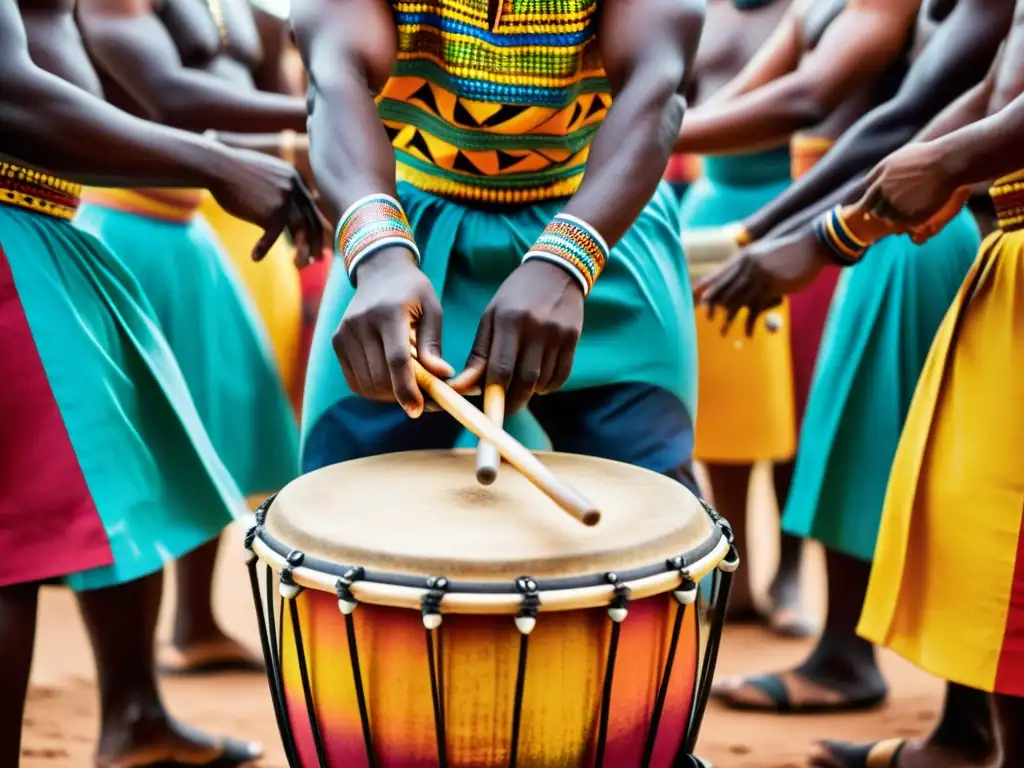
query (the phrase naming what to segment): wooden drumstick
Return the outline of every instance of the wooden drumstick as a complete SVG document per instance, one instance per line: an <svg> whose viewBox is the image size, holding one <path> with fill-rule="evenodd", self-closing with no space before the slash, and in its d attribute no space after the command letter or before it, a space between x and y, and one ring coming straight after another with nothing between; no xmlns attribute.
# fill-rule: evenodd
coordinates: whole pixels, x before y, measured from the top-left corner
<svg viewBox="0 0 1024 768"><path fill-rule="evenodd" d="M412 359L417 383L438 405L479 438L492 444L500 455L559 506L575 518L588 526L597 525L601 516L599 510L577 490L554 475L525 447L444 382L426 370L417 360Z"/></svg>
<svg viewBox="0 0 1024 768"><path fill-rule="evenodd" d="M476 460L476 479L483 485L490 485L495 481L500 467L501 457L494 445L485 440L481 439L477 447ZM505 402L505 390L500 384L492 383L485 388L484 395L484 415L499 428L503 426Z"/></svg>

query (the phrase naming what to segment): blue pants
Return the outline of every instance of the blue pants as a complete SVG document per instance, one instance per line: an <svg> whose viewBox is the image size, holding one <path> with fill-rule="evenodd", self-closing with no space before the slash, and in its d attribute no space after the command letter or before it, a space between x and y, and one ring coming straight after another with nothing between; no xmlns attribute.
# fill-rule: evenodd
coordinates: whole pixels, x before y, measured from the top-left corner
<svg viewBox="0 0 1024 768"><path fill-rule="evenodd" d="M651 385L638 383L608 385L532 397L528 407L550 438L554 450L620 461L651 470L675 479L699 496L692 466L693 420L681 401L667 391ZM305 444L302 469L305 473L333 463L390 452L453 448L462 427L447 413L429 412L412 421L397 404L381 403L351 396L334 404L310 430Z"/></svg>

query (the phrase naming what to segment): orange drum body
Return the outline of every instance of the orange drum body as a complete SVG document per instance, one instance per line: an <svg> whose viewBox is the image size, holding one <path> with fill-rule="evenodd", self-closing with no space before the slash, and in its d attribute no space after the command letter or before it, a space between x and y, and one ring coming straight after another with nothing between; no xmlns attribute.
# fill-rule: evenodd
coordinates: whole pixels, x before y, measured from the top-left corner
<svg viewBox="0 0 1024 768"><path fill-rule="evenodd" d="M656 768L703 765L692 756L722 627L720 609L710 622L707 606L724 609L733 557L728 525L678 484L648 471L598 459L555 454L543 457L553 470L585 491L603 511L602 523L590 530L564 514L509 467L492 487L476 485L472 453L418 452L370 458L325 468L297 480L262 507L247 538L249 566L274 702L290 766L297 768L559 767Z"/></svg>

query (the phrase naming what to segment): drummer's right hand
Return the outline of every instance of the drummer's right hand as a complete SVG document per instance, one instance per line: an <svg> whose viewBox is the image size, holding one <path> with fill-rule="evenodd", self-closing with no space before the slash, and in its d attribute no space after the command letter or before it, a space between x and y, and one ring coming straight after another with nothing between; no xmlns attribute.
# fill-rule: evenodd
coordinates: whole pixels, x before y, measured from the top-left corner
<svg viewBox="0 0 1024 768"><path fill-rule="evenodd" d="M434 289L407 249L399 247L383 250L369 257L357 266L355 275L357 290L333 338L333 345L348 384L353 393L378 401L397 401L413 419L419 417L424 407L424 399L413 370L410 336L416 330L418 361L429 371L443 380L454 376L454 369L441 358L442 310Z"/></svg>

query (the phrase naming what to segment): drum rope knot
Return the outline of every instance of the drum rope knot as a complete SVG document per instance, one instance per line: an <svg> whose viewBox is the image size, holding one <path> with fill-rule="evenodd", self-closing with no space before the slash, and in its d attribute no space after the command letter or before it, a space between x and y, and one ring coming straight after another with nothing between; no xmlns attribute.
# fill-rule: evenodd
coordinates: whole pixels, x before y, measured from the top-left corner
<svg viewBox="0 0 1024 768"><path fill-rule="evenodd" d="M537 582L530 576L522 576L515 580L515 588L522 596L520 607L515 617L515 623L518 630L524 635L529 635L536 626L536 618L540 608L541 602L538 592Z"/></svg>
<svg viewBox="0 0 1024 768"><path fill-rule="evenodd" d="M608 608L608 615L614 622L619 623L625 620L628 614L628 605L631 595L631 589L625 584L620 581L618 576L615 572L606 573L606 579L613 585L614 591L614 596L612 601Z"/></svg>
<svg viewBox="0 0 1024 768"><path fill-rule="evenodd" d="M335 588L340 610L342 614L347 616L354 612L359 603L351 591L351 587L355 581L361 580L364 576L365 572L363 568L358 566L350 568L336 581Z"/></svg>
<svg viewBox="0 0 1024 768"><path fill-rule="evenodd" d="M445 593L449 585L448 579L444 577L438 577L430 576L426 582L427 592L421 600L421 609L424 625L429 631L438 628L442 621L440 606Z"/></svg>
<svg viewBox="0 0 1024 768"><path fill-rule="evenodd" d="M290 565L282 567L279 577L279 591L282 597L289 600L293 599L298 596L302 589L294 580L293 575L293 567ZM303 553L299 552L296 565L301 564ZM288 562L292 563L293 555L297 553L293 551L288 557Z"/></svg>

